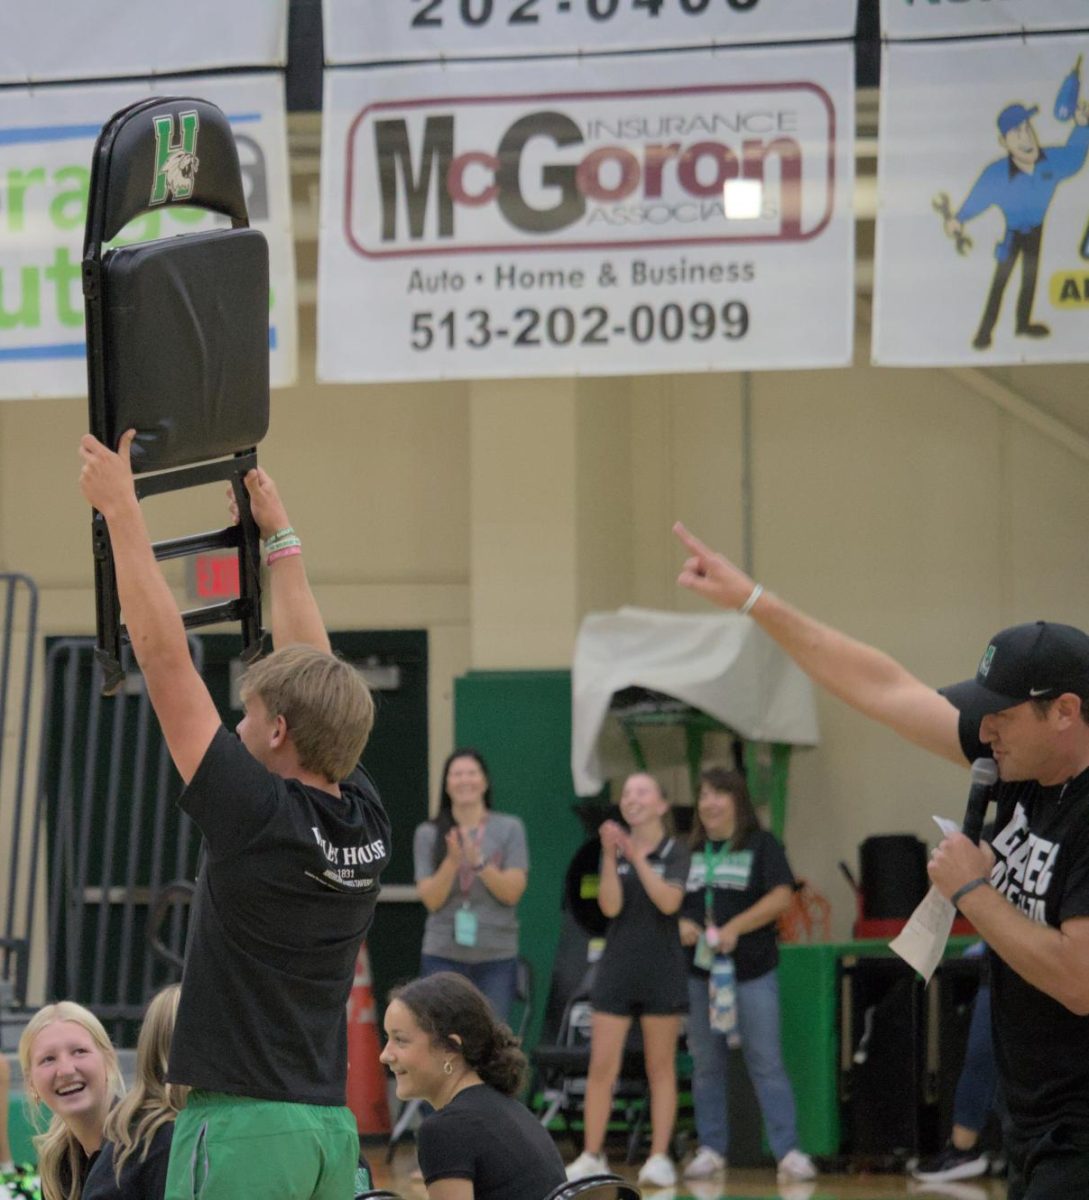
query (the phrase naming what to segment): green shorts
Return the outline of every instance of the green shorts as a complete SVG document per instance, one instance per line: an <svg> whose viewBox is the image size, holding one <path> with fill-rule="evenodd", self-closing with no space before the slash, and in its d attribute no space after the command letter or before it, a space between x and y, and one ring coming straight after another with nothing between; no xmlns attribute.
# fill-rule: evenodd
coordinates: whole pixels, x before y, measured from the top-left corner
<svg viewBox="0 0 1089 1200"><path fill-rule="evenodd" d="M355 1120L348 1108L261 1100L203 1091L193 1091L177 1120L172 1142L164 1200L239 1200L248 1196L264 1200L344 1200L352 1196L360 1147Z"/></svg>

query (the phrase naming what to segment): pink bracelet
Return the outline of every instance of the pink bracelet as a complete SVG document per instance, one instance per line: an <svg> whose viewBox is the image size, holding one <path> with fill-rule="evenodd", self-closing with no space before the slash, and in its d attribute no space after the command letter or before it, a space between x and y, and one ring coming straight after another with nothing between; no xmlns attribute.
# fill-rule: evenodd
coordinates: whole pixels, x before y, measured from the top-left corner
<svg viewBox="0 0 1089 1200"><path fill-rule="evenodd" d="M301 545L293 545L276 550L268 554L266 560L266 565L270 566L277 560L296 555L301 555L302 552Z"/></svg>

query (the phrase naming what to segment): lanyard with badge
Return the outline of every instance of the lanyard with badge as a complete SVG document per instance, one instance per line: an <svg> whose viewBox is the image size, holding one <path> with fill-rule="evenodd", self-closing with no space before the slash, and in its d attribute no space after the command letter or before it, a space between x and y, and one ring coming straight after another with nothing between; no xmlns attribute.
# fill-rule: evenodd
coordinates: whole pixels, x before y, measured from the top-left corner
<svg viewBox="0 0 1089 1200"><path fill-rule="evenodd" d="M462 896L461 906L455 911L454 930L454 941L459 946L472 947L477 944L479 921L478 915L470 908L469 895L478 870L465 862L466 840L479 851L482 846L487 815L475 828L467 831L459 830L463 848L463 859L458 868L459 889Z"/></svg>
<svg viewBox="0 0 1089 1200"><path fill-rule="evenodd" d="M701 933L695 949L694 964L698 969L709 971L712 966L718 942L718 933L714 918L714 892L713 883L714 873L730 852L731 848L730 840L725 840L717 852L713 851L711 841L706 841L703 853L705 871L704 886L705 906L705 927Z"/></svg>
<svg viewBox="0 0 1089 1200"><path fill-rule="evenodd" d="M697 944L694 960L696 966L709 972L709 1025L712 1030L726 1035L728 1046L740 1046L736 992L736 974L732 955L717 953L719 939L714 917L714 897L713 880L715 871L731 851L731 843L727 839L717 852L713 852L710 841L705 843L704 852L705 874L705 927Z"/></svg>

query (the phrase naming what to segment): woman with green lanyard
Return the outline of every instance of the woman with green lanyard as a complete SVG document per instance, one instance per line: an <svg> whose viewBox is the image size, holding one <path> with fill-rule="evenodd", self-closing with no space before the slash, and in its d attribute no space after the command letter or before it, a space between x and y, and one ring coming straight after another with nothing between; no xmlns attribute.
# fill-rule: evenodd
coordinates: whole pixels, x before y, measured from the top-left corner
<svg viewBox="0 0 1089 1200"><path fill-rule="evenodd" d="M486 995L499 1019L508 1022L516 991L518 944L517 905L527 885L528 859L524 826L520 818L492 811L490 779L483 758L475 749L458 748L448 757L443 769L439 811L435 819L419 825L414 836L415 879L420 897L428 911L421 956L421 976L452 970L470 979Z"/></svg>
<svg viewBox="0 0 1089 1200"><path fill-rule="evenodd" d="M684 1171L686 1179L709 1179L725 1167L728 1144L727 1051L739 1041L782 1180L810 1180L817 1175L813 1162L798 1148L794 1096L781 1059L777 967L776 921L792 900L794 877L780 842L760 826L742 774L716 767L704 769L691 837L692 857L680 920L681 940L690 952L688 1045L693 1061L692 1093L700 1147Z"/></svg>

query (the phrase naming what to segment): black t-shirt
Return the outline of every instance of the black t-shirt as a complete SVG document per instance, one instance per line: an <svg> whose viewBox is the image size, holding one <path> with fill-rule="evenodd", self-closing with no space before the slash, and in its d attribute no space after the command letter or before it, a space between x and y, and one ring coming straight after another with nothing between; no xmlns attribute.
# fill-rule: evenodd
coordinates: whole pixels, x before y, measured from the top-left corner
<svg viewBox="0 0 1089 1200"><path fill-rule="evenodd" d="M170 1059L169 1080L198 1088L260 1099L330 1105L344 1104L346 1079L346 1011L357 953L372 919L382 871L390 857L390 826L372 781L360 767L341 785L339 797L274 774L252 757L239 740L221 726L179 803L203 832L207 852L191 911L184 975Z"/></svg>
<svg viewBox="0 0 1089 1200"><path fill-rule="evenodd" d="M997 805L992 844L997 857L990 882L1030 919L1056 928L1069 918L1089 916L1089 769L1063 785L1044 787L1034 782L998 783L993 792ZM1035 1133L1065 1121L1085 1129L1089 1123L1089 1017L1079 1016L1026 981L992 951L990 958L995 1049L1004 1096L1018 1133ZM990 754L978 738L978 728L961 716L960 741L969 760Z"/></svg>
<svg viewBox="0 0 1089 1200"><path fill-rule="evenodd" d="M656 969L684 971L684 960L680 945L676 914L664 914L648 895L634 867L618 853L617 869L622 895L622 910L608 923L605 949L598 969L600 974L609 970L609 963L618 960L656 963ZM647 861L655 874L683 889L689 871L689 853L687 847L674 837L667 836L647 856Z"/></svg>
<svg viewBox="0 0 1089 1200"><path fill-rule="evenodd" d="M82 1196L82 1188L95 1164L101 1156L102 1151L101 1147L88 1156L80 1145L76 1143L77 1173L80 1188L80 1192ZM59 1181L62 1194L67 1195L72 1183L68 1165L68 1156L64 1155L61 1160L59 1171Z"/></svg>
<svg viewBox="0 0 1089 1200"><path fill-rule="evenodd" d="M135 1149L123 1165L120 1182L116 1178L113 1162L114 1143L106 1142L90 1170L83 1188L82 1200L161 1200L165 1193L170 1148L175 1124L171 1121L159 1127L154 1134L145 1160L141 1161L141 1149Z"/></svg>
<svg viewBox="0 0 1089 1200"><path fill-rule="evenodd" d="M752 831L746 847L721 854L724 842L711 842L712 853L719 856L713 865L712 894L714 923L719 926L751 907L774 888L784 884L793 887L794 877L781 844L769 831L760 829ZM774 921L759 929L742 935L732 953L738 982L755 979L774 969L778 962L776 925ZM686 884L686 893L680 915L704 927L706 908L706 857L703 848L694 848ZM687 947L690 973L706 978L709 972L693 965L694 947Z"/></svg>
<svg viewBox="0 0 1089 1200"><path fill-rule="evenodd" d="M464 1178L472 1181L474 1200L541 1200L566 1179L564 1165L552 1137L520 1102L484 1084L471 1086L456 1094L448 1104L425 1118L417 1131L419 1167L428 1185L442 1178Z"/></svg>

